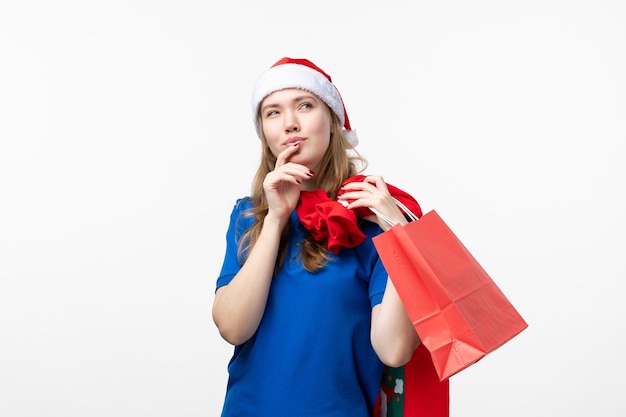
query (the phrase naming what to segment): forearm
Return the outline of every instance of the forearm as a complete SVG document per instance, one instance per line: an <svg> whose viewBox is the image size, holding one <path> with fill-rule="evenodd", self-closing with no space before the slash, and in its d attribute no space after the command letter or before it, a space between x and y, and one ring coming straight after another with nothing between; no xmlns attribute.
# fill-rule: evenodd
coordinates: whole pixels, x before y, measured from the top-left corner
<svg viewBox="0 0 626 417"><path fill-rule="evenodd" d="M220 333L225 340L234 345L245 343L256 331L263 315L265 308L276 262L281 232L283 226L275 222L266 221L257 241L241 269L229 284L218 289L216 293L212 311L213 319Z"/></svg>
<svg viewBox="0 0 626 417"><path fill-rule="evenodd" d="M396 367L403 365L409 361L415 349L420 343L419 338L395 288L389 278L382 303L375 307L372 313L371 342L374 349L383 363L389 366Z"/></svg>

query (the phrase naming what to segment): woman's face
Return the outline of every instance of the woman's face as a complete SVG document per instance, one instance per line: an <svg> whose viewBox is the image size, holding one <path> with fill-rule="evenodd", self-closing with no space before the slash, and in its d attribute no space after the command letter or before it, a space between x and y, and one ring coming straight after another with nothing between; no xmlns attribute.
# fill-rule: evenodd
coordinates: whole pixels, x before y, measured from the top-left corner
<svg viewBox="0 0 626 417"><path fill-rule="evenodd" d="M261 104L261 125L270 150L275 156L296 142L299 142L299 150L290 158L290 162L298 163L306 166L315 172L330 143L331 115L330 110L323 101L314 94L300 89L287 89L274 92L265 98Z"/></svg>

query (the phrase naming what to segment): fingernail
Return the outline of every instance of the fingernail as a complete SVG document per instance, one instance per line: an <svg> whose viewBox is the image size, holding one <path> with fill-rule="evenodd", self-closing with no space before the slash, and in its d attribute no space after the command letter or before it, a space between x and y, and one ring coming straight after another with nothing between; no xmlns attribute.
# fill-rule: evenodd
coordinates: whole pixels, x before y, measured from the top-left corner
<svg viewBox="0 0 626 417"><path fill-rule="evenodd" d="M309 170L307 174L310 176L314 176L316 174L311 170Z"/></svg>

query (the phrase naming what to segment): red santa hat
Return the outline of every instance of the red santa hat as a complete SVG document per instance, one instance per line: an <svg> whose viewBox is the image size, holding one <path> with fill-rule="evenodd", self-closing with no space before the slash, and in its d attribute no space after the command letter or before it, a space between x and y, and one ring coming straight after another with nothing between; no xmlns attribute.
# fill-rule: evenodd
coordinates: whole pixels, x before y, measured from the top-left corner
<svg viewBox="0 0 626 417"><path fill-rule="evenodd" d="M356 132L352 130L343 101L339 92L332 82L331 77L310 61L306 59L292 58L285 57L279 60L258 79L254 87L251 101L253 120L257 134L259 134L259 127L257 118L258 112L258 107L264 98L276 91L289 88L296 88L306 90L316 95L329 106L332 111L337 115L344 128L344 135L351 145L355 147L358 143Z"/></svg>

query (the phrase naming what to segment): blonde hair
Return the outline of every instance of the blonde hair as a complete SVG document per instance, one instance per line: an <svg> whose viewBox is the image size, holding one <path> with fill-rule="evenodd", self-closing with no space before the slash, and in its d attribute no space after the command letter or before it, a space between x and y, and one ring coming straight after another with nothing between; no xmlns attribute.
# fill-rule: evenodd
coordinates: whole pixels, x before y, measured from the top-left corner
<svg viewBox="0 0 626 417"><path fill-rule="evenodd" d="M349 177L364 171L367 167L367 160L356 151L343 134L342 126L338 117L328 107L328 110L332 116L331 127L331 138L329 146L324 155L321 162L321 167L313 178L316 189L324 190L331 199L335 199L342 183ZM276 158L271 151L263 133L261 116L257 114L257 119L260 127L259 132L262 149L261 160L253 181L251 190L252 208L245 213L246 216L254 217L255 221L242 237L239 246L240 259L245 259L246 255L256 242L263 226L263 222L268 210L268 205L263 188L263 182L267 174L275 169ZM304 269L310 272L314 272L325 266L329 258L326 242L317 242L309 234L301 246L301 258ZM276 274L283 264L285 259L289 237L289 224L287 224L282 234L274 273Z"/></svg>

